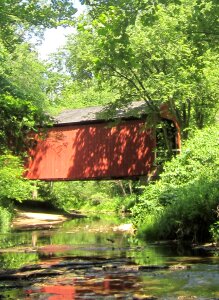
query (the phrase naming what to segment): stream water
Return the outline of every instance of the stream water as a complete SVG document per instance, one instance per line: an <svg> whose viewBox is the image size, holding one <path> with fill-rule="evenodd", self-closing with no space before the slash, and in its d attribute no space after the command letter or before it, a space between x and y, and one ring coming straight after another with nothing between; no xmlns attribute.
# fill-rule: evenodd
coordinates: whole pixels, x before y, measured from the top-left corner
<svg viewBox="0 0 219 300"><path fill-rule="evenodd" d="M153 244L137 240L134 235L118 231L118 224L127 223L127 220L113 219L111 215L103 217L94 217L77 219L66 222L56 229L36 231L16 231L0 236L1 245L0 260L0 299L47 299L51 300L90 299L100 300L105 299L180 299L219 299L219 257L214 253L205 254L174 244Z"/></svg>

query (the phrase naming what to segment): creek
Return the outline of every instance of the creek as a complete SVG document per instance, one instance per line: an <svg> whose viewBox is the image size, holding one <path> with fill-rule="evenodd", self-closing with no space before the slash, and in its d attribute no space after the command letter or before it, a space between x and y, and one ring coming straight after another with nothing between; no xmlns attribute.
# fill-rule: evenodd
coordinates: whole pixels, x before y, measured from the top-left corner
<svg viewBox="0 0 219 300"><path fill-rule="evenodd" d="M219 256L212 252L207 253L174 243L149 243L137 239L133 234L119 230L119 224L126 224L128 220L106 215L86 218L80 218L65 222L56 228L41 230L15 230L9 233L0 235L0 265L1 269L0 276L0 299L29 299L67 300L74 299L93 299L97 300L126 299L219 299Z"/></svg>

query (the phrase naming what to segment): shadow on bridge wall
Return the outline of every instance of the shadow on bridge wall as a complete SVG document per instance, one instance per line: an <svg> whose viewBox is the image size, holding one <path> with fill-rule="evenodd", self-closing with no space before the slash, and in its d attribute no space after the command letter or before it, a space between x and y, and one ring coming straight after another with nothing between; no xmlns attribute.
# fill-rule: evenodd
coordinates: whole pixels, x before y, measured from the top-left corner
<svg viewBox="0 0 219 300"><path fill-rule="evenodd" d="M143 121L133 120L132 121L124 122L118 125L111 127L105 123L82 125L75 125L63 127L55 127L49 130L46 138L40 140L37 136L37 146L30 150L30 158L27 167L28 169L26 177L32 179L57 180L103 179L106 178L113 178L136 177L143 175L147 175L150 171L153 163L155 142L151 130L145 130Z"/></svg>

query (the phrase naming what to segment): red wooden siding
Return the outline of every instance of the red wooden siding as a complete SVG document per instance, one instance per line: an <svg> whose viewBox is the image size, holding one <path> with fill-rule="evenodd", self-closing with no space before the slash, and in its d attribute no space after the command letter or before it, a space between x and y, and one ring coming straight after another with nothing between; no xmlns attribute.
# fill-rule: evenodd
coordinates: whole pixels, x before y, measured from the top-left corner
<svg viewBox="0 0 219 300"><path fill-rule="evenodd" d="M143 121L135 120L131 120L112 127L107 123L76 125L77 124L60 127L54 127L48 130L46 138L40 139L36 135L37 144L35 148L30 150L30 157L27 164L27 171L25 176L30 179L53 180L70 180L95 179L132 177L146 175L150 172L154 158L153 150L155 146L155 139L153 138L151 130L145 130Z"/></svg>

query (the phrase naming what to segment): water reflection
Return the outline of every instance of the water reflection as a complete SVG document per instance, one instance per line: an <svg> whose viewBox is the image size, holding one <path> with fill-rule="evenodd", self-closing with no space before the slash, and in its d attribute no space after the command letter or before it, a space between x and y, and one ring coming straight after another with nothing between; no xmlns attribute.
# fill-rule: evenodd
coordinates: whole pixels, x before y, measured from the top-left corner
<svg viewBox="0 0 219 300"><path fill-rule="evenodd" d="M176 245L148 244L138 240L134 236L124 232L119 232L114 229L121 221L125 224L126 220L112 219L108 217L104 219L98 218L94 220L90 218L74 220L65 223L59 229L43 231L15 232L0 236L1 245L0 262L1 269L16 269L26 266L37 266L26 271L19 269L20 280L15 283L10 278L6 280L1 276L0 291L1 299L66 299L148 299L152 296L159 299L180 299L180 297L197 297L196 299L214 299L219 298L219 257L202 257L192 252L188 247L180 248ZM192 267L183 269L167 269L168 266L181 264ZM147 267L139 270L138 265ZM13 274L17 274L15 270Z"/></svg>
<svg viewBox="0 0 219 300"><path fill-rule="evenodd" d="M133 299L132 295L135 290L136 282L136 277L131 275L115 276L108 276L97 278L91 275L90 276L70 278L64 278L57 281L56 285L52 285L50 282L47 286L36 288L33 290L26 290L26 294L30 297L34 294L46 295L46 299L104 299L111 294L111 299L117 299L123 297L129 297L129 299ZM59 282L61 280L61 286Z"/></svg>

